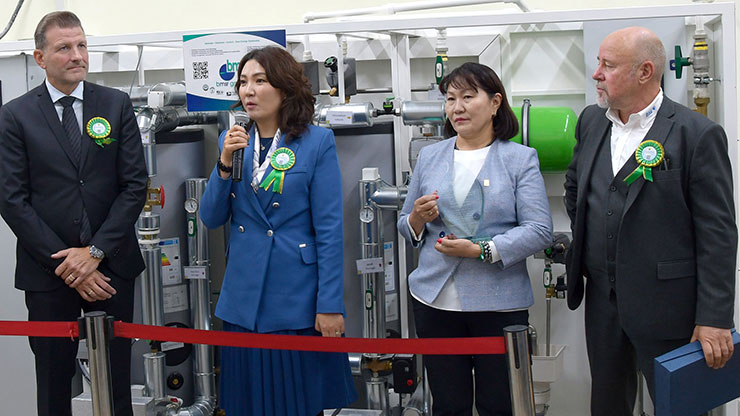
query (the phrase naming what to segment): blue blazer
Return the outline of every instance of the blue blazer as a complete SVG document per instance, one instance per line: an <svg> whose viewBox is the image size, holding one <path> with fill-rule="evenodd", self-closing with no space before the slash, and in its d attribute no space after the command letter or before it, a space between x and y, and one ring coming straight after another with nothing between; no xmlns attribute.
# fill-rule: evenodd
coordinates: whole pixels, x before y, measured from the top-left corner
<svg viewBox="0 0 740 416"><path fill-rule="evenodd" d="M421 149L409 188L407 197L397 225L400 232L412 245L421 247L418 267L409 276L409 287L413 293L427 303L433 302L449 278L453 276L462 311L491 311L526 308L533 304L533 297L525 260L529 256L547 247L552 241L552 221L543 179L540 173L536 150L506 140L494 140L477 178L483 190L484 209L476 236L491 236L502 260L492 264L477 259L448 256L435 250L434 246L442 231L450 232L439 217L426 225L424 238L418 244L410 235L407 219L413 208L414 201L420 197L438 191L439 198L454 198L454 146L457 136Z"/></svg>
<svg viewBox="0 0 740 416"><path fill-rule="evenodd" d="M246 148L242 182L220 178L217 168L213 170L201 203L200 214L205 225L212 230L231 220L229 241L227 249L228 261L216 313L219 318L254 331L265 332L310 328L314 326L316 313L344 313L343 294L343 243L341 178L333 131L309 125L301 136L286 144L284 134L277 147L288 147L295 153L295 166L286 171L283 192L278 193L260 188L256 194L251 186L253 139ZM225 134L221 134L219 144L222 149ZM255 138L253 127L250 131L250 138ZM273 169L268 167L265 178Z"/></svg>

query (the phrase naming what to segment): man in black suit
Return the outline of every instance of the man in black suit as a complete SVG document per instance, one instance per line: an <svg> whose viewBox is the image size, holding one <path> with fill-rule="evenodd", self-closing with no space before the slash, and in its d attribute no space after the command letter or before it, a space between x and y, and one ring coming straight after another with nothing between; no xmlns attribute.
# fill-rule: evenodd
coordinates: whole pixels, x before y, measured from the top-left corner
<svg viewBox="0 0 740 416"><path fill-rule="evenodd" d="M636 392L636 368L645 375L652 396L654 389L653 358L693 340L700 340L708 367L723 367L734 351L730 331L733 326L733 312L737 234L734 212L732 174L725 133L719 125L664 96L660 84L665 65L665 51L658 37L646 28L632 27L613 32L603 42L599 50L597 71L593 74L598 94L598 106L588 106L580 116L576 133L578 142L566 178L566 206L572 224L573 242L568 258L568 305L572 309L578 308L584 295L584 275L586 304L585 317L586 339L592 378L591 411L593 415L632 415Z"/></svg>
<svg viewBox="0 0 740 416"><path fill-rule="evenodd" d="M43 17L36 29L34 58L47 75L44 83L0 108L0 213L17 237L15 287L24 290L30 321L74 321L82 310L102 310L118 319L131 322L133 316L134 279L145 268L133 227L145 201L147 178L140 135L129 98L122 92L85 82L88 66L88 56L86 38L79 19L71 12L54 12ZM71 379L75 372L77 341L61 338L29 338L35 356L37 383L38 415L71 415ZM130 378L130 340L120 339L111 343L112 381L116 416L131 415Z"/></svg>

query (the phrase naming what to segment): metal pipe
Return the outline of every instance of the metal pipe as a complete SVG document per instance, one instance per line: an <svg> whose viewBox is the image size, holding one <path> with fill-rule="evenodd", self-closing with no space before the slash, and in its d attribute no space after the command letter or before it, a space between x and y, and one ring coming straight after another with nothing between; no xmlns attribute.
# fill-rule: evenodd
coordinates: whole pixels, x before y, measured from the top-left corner
<svg viewBox="0 0 740 416"><path fill-rule="evenodd" d="M146 211L140 215L137 223L139 236L139 243L146 267L141 275L142 281L141 287L142 295L142 322L146 325L164 326L163 298L161 268L161 249L159 245L160 216Z"/></svg>
<svg viewBox="0 0 740 416"><path fill-rule="evenodd" d="M356 16L381 13L388 14L394 14L399 12L416 11L442 8L485 4L498 3L509 3L517 5L523 12L529 12L530 10L523 0L436 0L434 1L425 1L394 4L392 3L380 6L336 11L308 13L303 15L303 23L309 23L314 20L339 17Z"/></svg>
<svg viewBox="0 0 740 416"><path fill-rule="evenodd" d="M382 186L372 194L371 199L376 206L382 209L401 210L405 201L408 190L408 186Z"/></svg>
<svg viewBox="0 0 740 416"><path fill-rule="evenodd" d="M362 353L349 353L348 356L351 372L354 375L362 375Z"/></svg>
<svg viewBox="0 0 740 416"><path fill-rule="evenodd" d="M520 416L535 416L534 392L531 365L531 357L528 344L528 327L524 325L512 325L504 328L510 384L510 390L512 405L513 415Z"/></svg>
<svg viewBox="0 0 740 416"><path fill-rule="evenodd" d="M374 204L371 198L377 189L380 181L377 168L363 168L363 178L360 182L361 210L369 213L370 217L361 220L361 233L362 259L383 258L382 243L383 239L382 226L382 218L380 210ZM363 273L363 289L365 301L365 316L363 330L363 337L368 338L385 338L385 322L384 318L385 296L384 273Z"/></svg>
<svg viewBox="0 0 740 416"><path fill-rule="evenodd" d="M375 259L383 257L382 212L372 201L372 196L376 191L381 182L378 168L363 168L362 173L362 178L360 182L361 232L362 259ZM363 327L363 337L368 338L385 338L385 295L384 272L363 273L363 288L365 308ZM381 409L385 416L390 416L390 408L388 398L388 377L373 373L371 377L365 381L369 409ZM364 354L364 356L373 359L379 358L380 354Z"/></svg>
<svg viewBox="0 0 740 416"><path fill-rule="evenodd" d="M387 381L387 377L371 377L366 383L368 409L376 409L383 410L383 414L386 416L390 416L390 411Z"/></svg>
<svg viewBox="0 0 740 416"><path fill-rule="evenodd" d="M548 358L551 354L551 304L552 298L547 296L546 301L546 355Z"/></svg>
<svg viewBox="0 0 740 416"><path fill-rule="evenodd" d="M198 214L199 205L207 184L207 178L190 178L185 181L187 221L188 225L188 260L190 266L205 267L205 279L190 279L191 315L193 329L206 330L211 330L210 299L210 265L208 239L208 231ZM179 410L178 416L201 416L212 415L215 408L216 399L215 374L213 347L209 345L194 344L194 365L193 369L196 400L192 405Z"/></svg>
<svg viewBox="0 0 740 416"><path fill-rule="evenodd" d="M91 381L91 394L93 410L93 416L113 416L113 409L109 346L110 335L106 322L106 313L99 311L95 311L84 314L84 326L86 335L89 357L89 361Z"/></svg>
<svg viewBox="0 0 740 416"><path fill-rule="evenodd" d="M529 99L524 99L523 102L521 111L522 123L522 144L525 146L529 146L529 127L530 122L529 121L531 102Z"/></svg>
<svg viewBox="0 0 740 416"><path fill-rule="evenodd" d="M143 353L144 363L145 385L147 395L155 399L162 399L166 397L165 378L165 360L166 356L164 352Z"/></svg>

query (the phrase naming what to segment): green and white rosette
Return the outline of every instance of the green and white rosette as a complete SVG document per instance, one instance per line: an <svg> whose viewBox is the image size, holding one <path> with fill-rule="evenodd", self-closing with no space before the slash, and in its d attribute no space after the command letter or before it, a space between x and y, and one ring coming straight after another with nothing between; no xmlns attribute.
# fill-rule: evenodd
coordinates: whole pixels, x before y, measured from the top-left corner
<svg viewBox="0 0 740 416"><path fill-rule="evenodd" d="M98 146L102 147L115 141L117 139L110 138L111 126L109 122L104 117L94 117L89 120L86 126L86 133L95 141Z"/></svg>
<svg viewBox="0 0 740 416"><path fill-rule="evenodd" d="M651 182L653 181L652 172L652 168L658 166L663 160L665 152L663 147L659 142L652 140L646 140L641 143L636 150L635 157L639 165L632 173L623 180L629 185L630 185L641 176L646 180Z"/></svg>
<svg viewBox="0 0 740 416"><path fill-rule="evenodd" d="M296 160L295 155L292 150L286 147L281 147L274 151L271 157L271 165L273 169L268 176L267 175L259 186L267 190L270 185L272 185L272 191L275 192L282 193L285 175L285 171L293 167Z"/></svg>

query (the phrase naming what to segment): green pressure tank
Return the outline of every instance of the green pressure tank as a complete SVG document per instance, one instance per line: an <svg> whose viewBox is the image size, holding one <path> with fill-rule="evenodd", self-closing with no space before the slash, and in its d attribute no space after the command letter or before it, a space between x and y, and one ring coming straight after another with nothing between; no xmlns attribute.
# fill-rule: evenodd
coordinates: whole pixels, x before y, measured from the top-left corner
<svg viewBox="0 0 740 416"><path fill-rule="evenodd" d="M567 107L540 107L530 106L527 99L524 104L521 108L514 107L513 110L519 121L519 133L511 140L520 144L524 144L537 150L540 163L541 172L565 172L573 156L573 150L576 143L575 132L577 117L574 111ZM528 140L523 140L523 135L528 135ZM528 123L528 129L525 123Z"/></svg>

